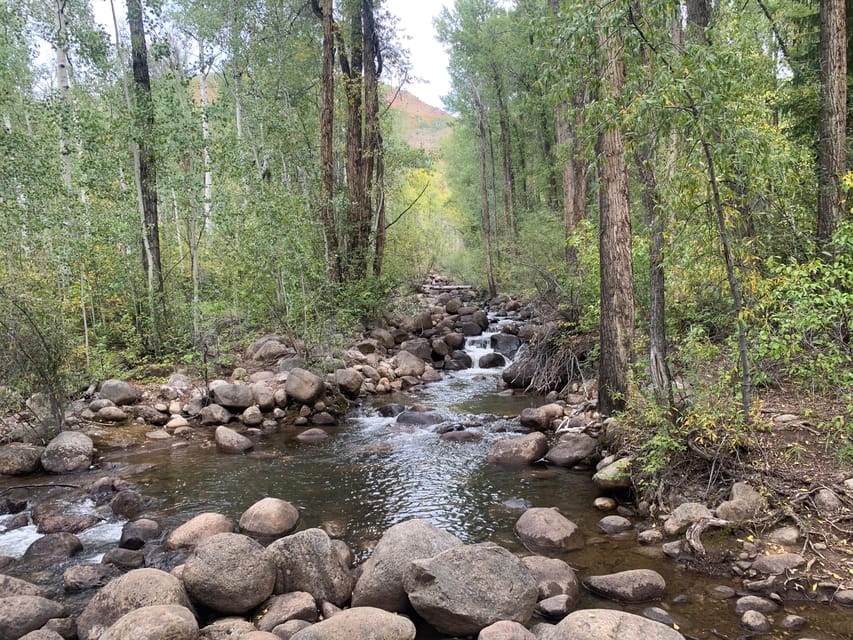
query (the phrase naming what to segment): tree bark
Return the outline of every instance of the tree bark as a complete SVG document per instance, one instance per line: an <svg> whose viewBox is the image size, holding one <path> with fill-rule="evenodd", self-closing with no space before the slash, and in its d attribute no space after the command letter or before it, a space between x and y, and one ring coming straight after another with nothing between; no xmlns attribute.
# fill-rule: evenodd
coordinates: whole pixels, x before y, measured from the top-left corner
<svg viewBox="0 0 853 640"><path fill-rule="evenodd" d="M821 105L819 131L819 153L817 239L820 250L825 250L830 244L834 233L839 223L844 217L842 183L845 167L847 79L845 5L844 0L820 0L820 75Z"/></svg>
<svg viewBox="0 0 853 640"><path fill-rule="evenodd" d="M600 344L598 409L604 415L611 415L625 408L629 389L628 372L633 350L634 314L631 226L627 171L624 147L619 127L612 121L605 124L597 142L600 167L600 185L599 192L600 226L599 252L600 258ZM603 97L616 102L620 102L624 83L623 46L621 36L617 31L609 31L599 23L599 45L603 53L602 88ZM601 8L605 12L608 6L604 4Z"/></svg>
<svg viewBox="0 0 853 640"><path fill-rule="evenodd" d="M477 113L477 135L479 143L480 176L481 196L481 228L483 236L486 275L490 296L495 297L497 292L492 263L491 228L488 181L487 150L488 143L485 120L485 109L478 88L472 82L472 93Z"/></svg>
<svg viewBox="0 0 853 640"><path fill-rule="evenodd" d="M364 68L365 129L364 133L363 166L362 208L358 230L360 251L357 268L361 274L367 274L370 267L369 254L371 227L378 228L378 224L374 217L374 212L384 200L384 164L380 164L382 149L382 139L379 118L379 77L382 71L382 60L375 20L373 0L362 0L362 9ZM375 252L373 266L377 265Z"/></svg>
<svg viewBox="0 0 853 640"><path fill-rule="evenodd" d="M65 16L66 0L54 0L55 36L55 59L56 81L60 99L60 134L59 143L62 185L68 195L72 191L72 176L71 153L68 143L70 132L69 122L71 117L71 107L69 97L70 88L69 63L67 52L68 37Z"/></svg>

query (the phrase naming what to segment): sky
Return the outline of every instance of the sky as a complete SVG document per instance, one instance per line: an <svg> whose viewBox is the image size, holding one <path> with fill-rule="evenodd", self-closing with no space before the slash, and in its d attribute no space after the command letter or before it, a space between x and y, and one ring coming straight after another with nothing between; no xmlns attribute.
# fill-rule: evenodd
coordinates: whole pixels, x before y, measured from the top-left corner
<svg viewBox="0 0 853 640"><path fill-rule="evenodd" d="M421 79L404 88L432 106L443 107L441 96L448 94L450 90L450 79L447 71L448 57L441 44L437 42L432 21L439 13L443 6L452 6L452 0L386 0L384 4L388 11L399 18L400 35L409 37L404 43L410 51L410 57L413 75Z"/></svg>

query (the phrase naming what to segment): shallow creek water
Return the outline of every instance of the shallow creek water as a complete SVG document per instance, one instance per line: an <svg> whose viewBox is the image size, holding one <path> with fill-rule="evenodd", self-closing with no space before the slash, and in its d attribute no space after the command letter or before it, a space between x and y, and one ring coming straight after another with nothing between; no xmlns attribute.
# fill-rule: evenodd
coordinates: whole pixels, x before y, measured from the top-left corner
<svg viewBox="0 0 853 640"><path fill-rule="evenodd" d="M517 415L524 407L542 404L541 398L520 395L508 397L497 394L499 371L475 369L446 375L445 380L382 401L426 404L442 414L448 422L465 424L480 437L474 442L443 442L433 427L401 426L367 406L331 432L333 437L316 445L296 441L297 428L284 428L278 433L264 436L249 456L224 456L213 446L176 447L145 452L111 453L106 459L125 468L124 476L140 485L144 494L152 499L150 511L167 530L204 511L219 511L236 520L247 507L267 495L287 499L301 510L301 528L332 524L362 560L389 526L412 517L424 518L470 543L492 541L520 554L526 553L512 530L524 504L558 508L587 534L587 544L583 550L555 555L576 568L580 577L638 568L654 568L666 578L669 596L661 603L623 606L584 593L581 607L619 607L640 614L647 605L667 608L683 632L693 638L738 638L744 636L732 600L720 601L709 596L709 589L722 583L738 590L740 585L725 578L710 578L685 571L654 548L638 547L635 532L603 537L595 525L602 515L591 506L598 493L587 472L540 465L519 469L499 467L485 462L489 446L514 426L505 416ZM789 603L773 617L778 622L788 612L806 617L809 626L799 632L775 632L771 638L853 639L853 613L824 605ZM80 536L86 548L83 557L92 562L119 540L122 522L108 521ZM0 553L20 556L35 535L34 526L3 534L0 519ZM468 345L475 362L485 349L482 342ZM418 638L440 638L427 628L420 628ZM686 596L686 603L673 603L675 596ZM85 510L94 506L84 503L73 507Z"/></svg>

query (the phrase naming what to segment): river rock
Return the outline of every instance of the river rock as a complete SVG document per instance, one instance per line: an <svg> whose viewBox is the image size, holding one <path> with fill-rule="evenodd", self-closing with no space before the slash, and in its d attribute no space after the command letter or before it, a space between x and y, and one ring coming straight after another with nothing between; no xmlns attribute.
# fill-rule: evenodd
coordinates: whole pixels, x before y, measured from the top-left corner
<svg viewBox="0 0 853 640"><path fill-rule="evenodd" d="M153 605L139 608L120 617L98 640L197 640L199 628L193 613L187 608L176 605Z"/></svg>
<svg viewBox="0 0 853 640"><path fill-rule="evenodd" d="M490 348L494 351L508 358L513 358L518 351L521 345L521 341L517 336L502 332L502 333L493 334L490 338Z"/></svg>
<svg viewBox="0 0 853 640"><path fill-rule="evenodd" d="M249 507L240 517L239 526L241 533L265 543L289 534L298 526L300 516L299 511L289 502L274 497L266 497Z"/></svg>
<svg viewBox="0 0 853 640"><path fill-rule="evenodd" d="M503 620L494 623L482 629L477 637L477 640L536 640L536 636L520 623L513 621Z"/></svg>
<svg viewBox="0 0 853 640"><path fill-rule="evenodd" d="M128 419L128 414L118 407L114 406L107 406L98 410L94 417L95 420L101 422L114 422L112 423L122 422Z"/></svg>
<svg viewBox="0 0 853 640"><path fill-rule="evenodd" d="M400 349L409 353L424 361L430 361L432 354L432 347L428 339L422 338L415 338L405 341L400 345Z"/></svg>
<svg viewBox="0 0 853 640"><path fill-rule="evenodd" d="M601 490L612 490L627 489L632 486L631 470L632 458L621 458L597 471L593 477L593 481Z"/></svg>
<svg viewBox="0 0 853 640"><path fill-rule="evenodd" d="M314 428L311 428L301 432L296 437L297 441L309 443L317 443L326 440L330 437L328 432L318 427Z"/></svg>
<svg viewBox="0 0 853 640"><path fill-rule="evenodd" d="M47 534L31 543L24 553L23 560L39 565L60 563L83 551L83 546L77 536L71 533L61 532Z"/></svg>
<svg viewBox="0 0 853 640"><path fill-rule="evenodd" d="M10 576L0 574L0 598L23 595L44 597L47 595L44 589L25 580Z"/></svg>
<svg viewBox="0 0 853 640"><path fill-rule="evenodd" d="M46 628L42 628L28 633L23 636L21 636L19 640L65 640L65 638L57 632ZM68 620L67 618L65 619L51 619L54 620Z"/></svg>
<svg viewBox="0 0 853 640"><path fill-rule="evenodd" d="M422 375L427 367L425 361L408 351L400 351L395 358L396 363L395 374L399 377L405 377L407 376L418 377Z"/></svg>
<svg viewBox="0 0 853 640"><path fill-rule="evenodd" d="M489 462L505 465L528 465L542 458L548 450L548 444L546 436L538 431L519 438L504 438L494 443L486 457Z"/></svg>
<svg viewBox="0 0 853 640"><path fill-rule="evenodd" d="M814 504L820 514L826 516L835 513L842 507L842 503L840 499L832 490L826 488L822 488L817 491L813 497Z"/></svg>
<svg viewBox="0 0 853 640"><path fill-rule="evenodd" d="M571 613L553 628L546 637L550 640L684 640L683 636L677 631L665 625L631 613L606 609L583 609Z"/></svg>
<svg viewBox="0 0 853 640"><path fill-rule="evenodd" d="M798 544L800 539L800 529L795 525L788 526L784 526L774 530L768 536L768 540L772 543L787 546L793 546Z"/></svg>
<svg viewBox="0 0 853 640"><path fill-rule="evenodd" d="M453 547L431 558L412 561L404 576L403 584L412 605L421 617L442 633L455 636L473 634L501 619L524 623L532 616L537 596L536 582L514 554L499 546L487 543Z"/></svg>
<svg viewBox="0 0 853 640"><path fill-rule="evenodd" d="M564 410L563 406L555 403L551 403L535 408L527 408L523 409L519 417L522 426L532 430L541 431L548 431L553 430L552 425L554 421L562 418Z"/></svg>
<svg viewBox="0 0 853 640"><path fill-rule="evenodd" d="M80 640L96 640L123 615L139 608L154 605L176 605L192 609L187 593L179 580L167 573L156 569L144 568L134 570L111 581L94 596L77 619L78 635Z"/></svg>
<svg viewBox="0 0 853 640"><path fill-rule="evenodd" d="M254 404L254 395L251 386L243 384L222 383L211 387L211 394L213 402L225 408L233 410L242 411Z"/></svg>
<svg viewBox="0 0 853 640"><path fill-rule="evenodd" d="M241 638L250 633L256 630L256 627L250 622L241 617L236 617L232 616L215 620L200 630L199 634L199 638L205 640L233 640L237 638Z"/></svg>
<svg viewBox="0 0 853 640"><path fill-rule="evenodd" d="M445 419L442 415L434 411L427 411L405 410L396 417L396 423L405 425L422 426L431 426L442 423Z"/></svg>
<svg viewBox="0 0 853 640"><path fill-rule="evenodd" d="M0 640L16 640L25 634L40 628L50 619L66 616L65 606L43 597L28 595L19 595L0 598Z"/></svg>
<svg viewBox="0 0 853 640"><path fill-rule="evenodd" d="M143 513L147 506L148 500L138 491L130 489L125 489L117 493L110 502L110 507L113 513L124 518L131 520Z"/></svg>
<svg viewBox="0 0 853 640"><path fill-rule="evenodd" d="M554 464L562 466L573 466L590 457L596 452L598 445L598 440L585 434L566 434L560 440L557 445L550 449L546 454L545 459Z"/></svg>
<svg viewBox="0 0 853 640"><path fill-rule="evenodd" d="M242 423L248 427L256 427L263 424L264 418L263 414L258 406L252 405L254 406L249 407L241 414L240 419Z"/></svg>
<svg viewBox="0 0 853 640"><path fill-rule="evenodd" d="M0 447L0 475L11 475L15 476L31 474L37 471L40 465L40 459L45 448L27 443L12 443Z"/></svg>
<svg viewBox="0 0 853 640"><path fill-rule="evenodd" d="M119 547L137 550L142 548L146 542L156 539L161 534L161 527L156 521L146 518L141 518L124 524L121 536L119 543Z"/></svg>
<svg viewBox="0 0 853 640"><path fill-rule="evenodd" d="M37 532L44 534L65 532L75 534L85 530L101 522L101 518L92 514L70 514L54 512L46 515L38 522Z"/></svg>
<svg viewBox="0 0 853 640"><path fill-rule="evenodd" d="M760 495L753 487L746 483L738 482L733 485L731 491L731 499L720 504L715 511L718 518L735 522L742 522L752 520L762 510L762 500Z"/></svg>
<svg viewBox="0 0 853 640"><path fill-rule="evenodd" d="M113 565L122 570L126 570L137 569L143 567L145 563L145 554L141 551L122 548L114 548L106 552L102 559L102 563Z"/></svg>
<svg viewBox="0 0 853 640"><path fill-rule="evenodd" d="M544 618L555 619L561 619L571 612L575 607L571 599L568 595L562 594L538 601L536 608L536 612Z"/></svg>
<svg viewBox="0 0 853 640"><path fill-rule="evenodd" d="M103 564L79 564L67 568L63 574L63 586L65 591L70 592L77 592L95 588L100 588L106 584L112 579L119 575L119 569L113 565Z"/></svg>
<svg viewBox="0 0 853 640"><path fill-rule="evenodd" d="M271 632L276 627L290 620L297 619L309 622L317 622L318 616L317 603L310 594L298 591L272 597L260 607L261 614L254 620L259 630Z"/></svg>
<svg viewBox="0 0 853 640"><path fill-rule="evenodd" d="M403 577L411 562L415 560L431 558L446 550L464 544L456 536L440 529L423 519L412 519L394 525L387 530L377 544L372 555L364 564L352 596L352 606L357 607L372 606L394 612L402 612L408 610L409 602L403 586Z"/></svg>
<svg viewBox="0 0 853 640"><path fill-rule="evenodd" d="M713 513L702 503L686 502L674 509L670 516L664 523L664 532L668 535L672 536L684 531L691 525L703 519L708 519L713 517Z"/></svg>
<svg viewBox="0 0 853 640"><path fill-rule="evenodd" d="M531 362L522 359L522 360L513 363L504 369L501 376L503 380L509 388L518 389L527 389L532 383L536 370L535 365Z"/></svg>
<svg viewBox="0 0 853 640"><path fill-rule="evenodd" d="M569 597L574 608L580 599L580 586L574 569L562 560L535 555L522 558L521 562L536 581L538 594L537 599L541 601L559 595L565 595Z"/></svg>
<svg viewBox="0 0 853 640"><path fill-rule="evenodd" d="M633 525L632 525L631 521L624 517L616 515L611 515L603 518L598 522L598 526L605 534L617 534L631 529Z"/></svg>
<svg viewBox="0 0 853 640"><path fill-rule="evenodd" d="M141 395L135 387L126 382L114 379L109 379L101 383L99 390L100 397L111 401L116 405L127 405L134 404L140 399Z"/></svg>
<svg viewBox="0 0 853 640"><path fill-rule="evenodd" d="M187 591L193 599L218 612L239 614L247 612L268 598L272 594L276 579L276 567L272 555L257 542L242 534L222 533L210 537L198 544L185 562L182 579Z"/></svg>
<svg viewBox="0 0 853 640"><path fill-rule="evenodd" d="M168 535L163 546L168 550L194 546L203 540L219 533L230 533L234 530L232 520L221 514L212 512L207 512L194 517L178 527Z"/></svg>
<svg viewBox="0 0 853 640"><path fill-rule="evenodd" d="M584 546L584 539L583 535L575 523L566 518L555 508L530 508L518 520L515 525L515 532L525 547L533 551L569 551L579 549Z"/></svg>
<svg viewBox="0 0 853 640"><path fill-rule="evenodd" d="M343 606L351 598L354 580L342 565L328 535L320 529L313 528L276 540L267 548L272 552L278 573L276 584L276 593L283 593L293 591L304 591L310 593L317 601L326 600L338 606Z"/></svg>
<svg viewBox="0 0 853 640"><path fill-rule="evenodd" d="M290 620L278 626L273 629L273 632L279 640L291 640L299 632L313 625L312 623L302 620Z"/></svg>
<svg viewBox="0 0 853 640"><path fill-rule="evenodd" d="M780 575L790 570L796 569L804 565L806 561L804 557L795 553L780 553L760 556L754 561L751 568L760 573L770 575Z"/></svg>
<svg viewBox="0 0 853 640"><path fill-rule="evenodd" d="M233 417L229 410L221 405L213 403L201 409L200 418L200 424L204 426L219 425L227 424Z"/></svg>
<svg viewBox="0 0 853 640"><path fill-rule="evenodd" d="M83 433L72 431L64 431L51 440L41 455L41 462L46 471L53 473L66 473L84 470L90 466L94 451L93 441Z"/></svg>
<svg viewBox="0 0 853 640"><path fill-rule="evenodd" d="M225 426L217 426L214 436L217 447L221 452L231 454L242 454L254 447L254 443L248 438Z"/></svg>
<svg viewBox="0 0 853 640"><path fill-rule="evenodd" d="M497 368L502 367L506 364L506 360L501 354L494 352L485 354L478 359L478 367L486 369L489 368Z"/></svg>
<svg viewBox="0 0 853 640"><path fill-rule="evenodd" d="M736 613L740 615L748 611L758 611L765 614L773 613L779 609L779 605L770 599L757 596L745 596L737 599L735 606Z"/></svg>
<svg viewBox="0 0 853 640"><path fill-rule="evenodd" d="M321 398L325 390L325 386L322 378L311 372L305 369L297 367L290 371L285 386L286 395L295 402L307 405L312 405Z"/></svg>
<svg viewBox="0 0 853 640"><path fill-rule="evenodd" d="M772 629L772 625L765 615L755 610L745 611L741 618L741 625L747 630L754 633L769 633Z"/></svg>
<svg viewBox="0 0 853 640"><path fill-rule="evenodd" d="M342 394L351 399L358 398L364 381L364 377L360 372L350 368L338 369L334 372L335 382Z"/></svg>
<svg viewBox="0 0 853 640"><path fill-rule="evenodd" d="M666 584L662 576L653 570L643 569L636 569L605 575L589 576L583 580L583 585L589 590L605 598L622 602L643 602L662 599L666 593Z"/></svg>
<svg viewBox="0 0 853 640"><path fill-rule="evenodd" d="M370 607L353 607L300 631L292 636L292 640L414 640L416 636L416 629L414 625L408 618L379 609Z"/></svg>

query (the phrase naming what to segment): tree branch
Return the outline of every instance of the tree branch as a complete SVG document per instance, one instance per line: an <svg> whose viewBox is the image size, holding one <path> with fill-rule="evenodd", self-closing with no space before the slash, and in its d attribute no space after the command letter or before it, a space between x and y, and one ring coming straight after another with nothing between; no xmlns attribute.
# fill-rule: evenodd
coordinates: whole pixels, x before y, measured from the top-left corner
<svg viewBox="0 0 853 640"><path fill-rule="evenodd" d="M385 230L389 229L393 225L397 222L410 210L414 207L427 190L431 183L427 181L427 184L423 188L416 198L405 208L393 221L389 223L385 226Z"/></svg>

